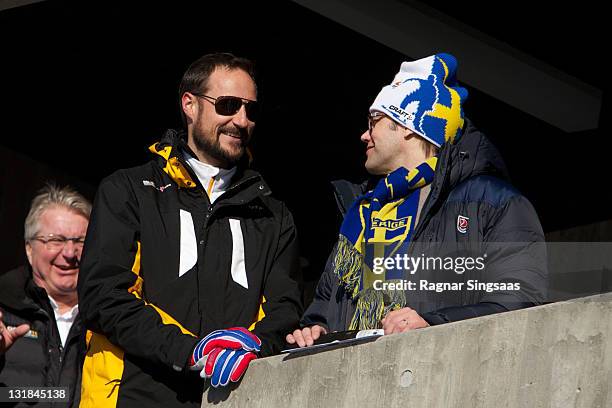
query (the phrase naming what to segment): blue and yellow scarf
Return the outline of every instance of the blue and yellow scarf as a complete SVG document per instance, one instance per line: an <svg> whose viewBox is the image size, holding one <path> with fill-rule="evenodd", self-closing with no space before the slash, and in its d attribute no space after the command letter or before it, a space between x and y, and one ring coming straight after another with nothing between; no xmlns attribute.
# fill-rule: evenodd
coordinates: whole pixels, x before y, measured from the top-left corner
<svg viewBox="0 0 612 408"><path fill-rule="evenodd" d="M406 253L414 230L421 188L432 182L437 163L437 157L432 157L410 171L402 167L396 170L380 181L373 190L357 198L348 211L341 226L337 252L334 261L334 271L350 297L357 300L356 310L348 329L353 330L371 329L379 327L381 319L391 310L399 309L406 304L404 291L398 290L391 291L373 290L372 283L378 279L385 281L402 279L404 271L391 268L380 274L373 274L373 263L375 258L383 258L394 257L396 253L401 254Z"/></svg>

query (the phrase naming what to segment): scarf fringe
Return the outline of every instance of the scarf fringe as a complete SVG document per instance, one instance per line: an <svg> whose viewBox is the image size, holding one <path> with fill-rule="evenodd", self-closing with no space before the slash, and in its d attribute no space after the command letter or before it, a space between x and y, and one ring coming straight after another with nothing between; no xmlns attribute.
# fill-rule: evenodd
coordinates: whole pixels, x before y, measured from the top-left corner
<svg viewBox="0 0 612 408"><path fill-rule="evenodd" d="M334 259L334 270L338 278L346 290L351 296L351 298L355 298L359 292L359 288L360 284L363 265L363 256L344 235L340 235L338 242L336 255Z"/></svg>
<svg viewBox="0 0 612 408"><path fill-rule="evenodd" d="M379 291L369 288L359 293L359 297L356 306L356 310L350 323L349 330L364 330L381 328L380 320L391 311L399 309L405 306L406 302L406 294L403 290ZM398 280L391 280L388 282L401 282Z"/></svg>

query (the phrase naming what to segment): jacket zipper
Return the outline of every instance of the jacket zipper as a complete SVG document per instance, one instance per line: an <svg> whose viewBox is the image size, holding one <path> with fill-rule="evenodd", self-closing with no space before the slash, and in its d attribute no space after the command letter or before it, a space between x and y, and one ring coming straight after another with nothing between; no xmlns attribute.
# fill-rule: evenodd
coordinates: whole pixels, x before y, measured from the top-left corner
<svg viewBox="0 0 612 408"><path fill-rule="evenodd" d="M209 205L206 217L206 226L208 226L208 223L215 209L220 206L216 204L220 202L223 204L223 201L217 201L214 203L210 203L210 198L207 196L205 191L202 191L202 195L208 197ZM260 176L252 176L248 178L231 187L223 193L224 195L231 191L235 190L239 187L253 180L260 178Z"/></svg>
<svg viewBox="0 0 612 408"><path fill-rule="evenodd" d="M210 203L210 199L207 195L205 190L201 190L202 195L208 203L208 208L205 217L203 229L202 231L203 235L200 239L199 243L202 245L208 240L208 228L210 220L215 209L219 206L215 204L219 202L218 200L214 203ZM260 178L260 176L251 176L228 189L225 193L234 190L244 184L255 179Z"/></svg>
<svg viewBox="0 0 612 408"><path fill-rule="evenodd" d="M214 203L211 203L210 198L207 193L205 188L201 185L196 175L195 179L197 184L200 184L201 188L200 191L203 197L207 199L209 205L206 217L206 225L208 225L208 221L212 215ZM247 182L262 177L259 175L255 175L241 181L224 192L224 194L236 189ZM192 173L190 166L185 163L183 163L183 159L179 159L183 165L187 168L191 176L192 176L191 171Z"/></svg>

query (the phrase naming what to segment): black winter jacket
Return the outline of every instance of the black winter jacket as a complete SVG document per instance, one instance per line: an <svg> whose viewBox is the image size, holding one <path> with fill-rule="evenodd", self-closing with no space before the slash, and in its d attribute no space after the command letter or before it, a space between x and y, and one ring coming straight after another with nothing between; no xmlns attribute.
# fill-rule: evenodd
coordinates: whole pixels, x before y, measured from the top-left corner
<svg viewBox="0 0 612 408"><path fill-rule="evenodd" d="M45 290L35 285L28 266L15 269L0 275L0 307L3 313L3 323L8 326L16 326L28 323L32 331L16 341L4 355L0 355L0 387L16 386L59 387L68 387L70 403L37 403L36 407L75 407L79 404L81 369L85 352L85 332L78 314L63 347L54 317L54 313ZM7 403L6 407L22 407L32 406L32 403L21 403L14 405Z"/></svg>
<svg viewBox="0 0 612 408"><path fill-rule="evenodd" d="M198 340L214 330L238 326L249 328L262 339L262 356L279 352L285 334L297 327L302 310L299 290L293 277L299 272L296 233L292 217L284 204L270 196L270 190L257 172L240 167L228 190L211 205L204 189L183 158L183 151L189 151L183 138L174 131L168 131L160 142L150 148L155 158L146 165L116 172L101 182L94 204L85 244L78 286L82 315L90 334L84 369L82 407L95 407L103 402L109 406L160 407L199 406L204 382L197 373L187 370L188 361Z"/></svg>
<svg viewBox="0 0 612 408"><path fill-rule="evenodd" d="M431 190L421 212L409 250L410 256L431 255L431 248L451 254L469 253L473 255L489 253L485 271L480 276L472 273L445 275L437 275L438 281L463 282L466 288L468 280L477 280L482 283L519 282L521 290L436 292L426 291L411 291L406 294L408 306L416 310L429 324L433 325L536 305L545 301L547 286L547 271L543 232L534 207L509 182L505 165L498 151L485 136L466 120L466 127L457 144L446 144L440 151L438 167L431 185ZM316 289L314 299L301 320L301 326L321 325L332 331L346 331L355 310L355 304L344 291L333 271L334 247ZM339 209L344 214L356 197L373 187L373 181L357 185L338 180L334 185ZM468 219L466 232L458 226L460 216ZM425 273L420 273L412 278L434 280Z"/></svg>

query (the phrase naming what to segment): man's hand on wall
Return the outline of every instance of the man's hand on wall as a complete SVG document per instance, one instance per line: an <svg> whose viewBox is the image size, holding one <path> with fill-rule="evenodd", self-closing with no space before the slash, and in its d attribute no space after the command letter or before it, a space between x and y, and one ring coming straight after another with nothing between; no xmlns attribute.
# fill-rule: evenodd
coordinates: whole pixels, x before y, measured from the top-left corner
<svg viewBox="0 0 612 408"><path fill-rule="evenodd" d="M410 330L428 327L429 325L416 311L408 307L407 307L389 312L381 321L385 335L389 334L406 332Z"/></svg>
<svg viewBox="0 0 612 408"><path fill-rule="evenodd" d="M286 339L287 343L292 344L296 344L300 347L312 346L314 342L323 334L327 334L327 330L323 327L318 325L313 326L295 330L292 334L287 334Z"/></svg>

